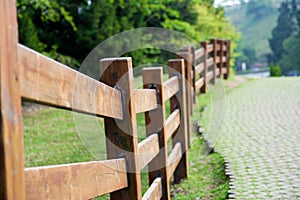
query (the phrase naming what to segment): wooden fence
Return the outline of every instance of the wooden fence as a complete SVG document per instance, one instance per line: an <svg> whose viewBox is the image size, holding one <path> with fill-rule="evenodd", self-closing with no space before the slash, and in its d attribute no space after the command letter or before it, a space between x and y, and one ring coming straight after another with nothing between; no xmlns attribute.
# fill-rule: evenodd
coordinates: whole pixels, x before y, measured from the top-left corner
<svg viewBox="0 0 300 200"><path fill-rule="evenodd" d="M71 69L24 46L18 44L18 37L15 0L3 0L0 4L0 58L1 122L0 159L0 199L88 199L110 193L111 199L170 199L170 183L171 177L177 183L188 175L188 151L190 127L190 117L196 93L206 91L206 83L222 75L227 79L229 72L229 56L230 42L222 40L211 40L211 44L202 44L211 57L206 54L203 48L195 50L191 47L185 48L178 54L180 58L168 61L169 71L169 80L163 81L163 68L144 68L143 73L144 89L133 89L132 58L114 58L102 59L100 63L101 79L98 81ZM29 168L24 168L21 97L40 103L68 110L74 110L104 118L106 141L107 160ZM136 122L136 113L145 113L146 131L146 138L139 144ZM142 197L140 171L148 165L149 187L146 193ZM75 85L82 93L75 102L83 102L74 104L73 100L74 96L73 92ZM170 101L170 116L166 118L166 100ZM172 137L172 151L168 155L167 142ZM93 95L89 89L91 86L96 89ZM80 79L80 86L74 84ZM214 62L218 64L216 68Z"/></svg>

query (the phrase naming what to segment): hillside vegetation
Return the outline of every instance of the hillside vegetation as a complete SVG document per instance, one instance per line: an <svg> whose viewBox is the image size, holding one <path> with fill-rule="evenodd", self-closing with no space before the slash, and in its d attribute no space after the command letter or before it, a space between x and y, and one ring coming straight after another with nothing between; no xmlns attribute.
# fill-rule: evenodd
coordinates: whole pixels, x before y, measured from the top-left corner
<svg viewBox="0 0 300 200"><path fill-rule="evenodd" d="M272 52L269 45L269 38L271 38L271 33L273 29L276 25L276 21L279 13L278 10L281 0L270 0L262 1L252 0L247 3L243 3L240 5L225 8L225 14L228 19L234 24L237 30L241 32L241 40L239 44L239 48L240 56L238 61L245 62L249 65L252 65L259 60L262 61L266 60L266 55Z"/></svg>

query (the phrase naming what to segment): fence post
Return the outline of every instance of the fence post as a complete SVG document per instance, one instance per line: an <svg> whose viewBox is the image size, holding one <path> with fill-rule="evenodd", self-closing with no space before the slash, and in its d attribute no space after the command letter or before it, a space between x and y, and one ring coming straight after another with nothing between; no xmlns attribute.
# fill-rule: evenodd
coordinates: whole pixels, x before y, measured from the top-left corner
<svg viewBox="0 0 300 200"><path fill-rule="evenodd" d="M148 164L149 184L151 184L157 177L161 177L162 181L162 200L170 199L170 190L169 188L170 182L168 178L169 177L167 169L167 161L168 157L167 146L167 141L165 137L165 129L164 125L165 121L165 103L163 98L164 94L163 81L163 69L160 67L153 68L143 68L143 87L146 89L156 89L157 95L157 102L158 106L157 109L149 111L150 112L145 112L146 128L146 133L147 137L154 133L158 133L159 137L159 145L160 151L158 155Z"/></svg>
<svg viewBox="0 0 300 200"><path fill-rule="evenodd" d="M224 79L228 80L227 79L229 78L230 72L230 40L226 40L225 42L226 48L226 60L227 58L226 63L227 72L224 76Z"/></svg>
<svg viewBox="0 0 300 200"><path fill-rule="evenodd" d="M4 199L11 200L16 199L20 200L25 199L25 186L24 169L23 146L22 121L22 114L21 101L18 71L17 56L18 35L18 31L16 7L16 0L1 0L0 3L0 66L0 87L1 97L0 104L1 108L0 127L1 127L0 140L0 199Z"/></svg>
<svg viewBox="0 0 300 200"><path fill-rule="evenodd" d="M111 199L116 200L122 199L123 200L136 200L142 198L141 189L140 171L138 170L137 155L138 137L137 132L136 121L135 102L133 93L134 91L133 81L132 64L131 58L113 58L109 59L102 59L100 62L100 72L101 76L100 81L112 87L115 87L121 91L123 112L123 120L119 120L105 117L104 120L106 139L107 158L109 159L125 157L127 165L128 187L110 194Z"/></svg>
<svg viewBox="0 0 300 200"><path fill-rule="evenodd" d="M211 39L210 42L213 46L213 50L210 55L212 57L213 57L214 64L213 67L213 77L212 82L214 85L216 81L216 77L217 73L216 72L217 68L216 64L217 54L217 47L216 49L217 44L217 40L215 39Z"/></svg>
<svg viewBox="0 0 300 200"><path fill-rule="evenodd" d="M169 72L169 77L176 76L178 76L179 80L179 92L174 96L170 99L170 109L172 113L175 109L180 109L180 125L176 132L173 134L172 141L173 148L178 142L182 144L181 145L183 154L178 166L175 171L174 174L174 183L179 183L181 179L186 178L187 178L188 174L188 135L190 134L187 130L187 118L186 97L185 99L186 92L185 81L184 79L185 75L184 64L184 60L180 59L174 59L168 61L168 66L170 67Z"/></svg>
<svg viewBox="0 0 300 200"><path fill-rule="evenodd" d="M179 52L177 56L177 58L182 59L184 59L185 68L185 72L186 86L185 84L186 90L186 95L187 113L187 131L190 133L190 118L192 114L192 109L193 111L192 105L193 105L191 97L191 54L187 52ZM190 134L189 134L188 135L188 147L190 147Z"/></svg>
<svg viewBox="0 0 300 200"><path fill-rule="evenodd" d="M208 43L206 41L202 41L204 42L201 42L201 46L205 49L203 58L204 68L202 76L204 79L204 84L200 90L200 92L205 94L207 90L207 81L206 79L207 69L208 71L207 66L207 62L208 56L207 51L206 53Z"/></svg>
<svg viewBox="0 0 300 200"><path fill-rule="evenodd" d="M224 40L222 39L218 39L218 43L220 46L220 51L218 53L220 59L220 63L218 65L219 70L220 74L220 78L222 78L223 74L223 65L224 67L223 62L224 50L223 45L224 47Z"/></svg>

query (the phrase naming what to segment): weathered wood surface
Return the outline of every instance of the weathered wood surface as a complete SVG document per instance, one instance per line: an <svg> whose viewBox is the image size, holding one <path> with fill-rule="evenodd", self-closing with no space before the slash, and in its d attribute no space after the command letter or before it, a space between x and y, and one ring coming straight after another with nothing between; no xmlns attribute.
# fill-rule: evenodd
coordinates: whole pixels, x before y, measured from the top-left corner
<svg viewBox="0 0 300 200"><path fill-rule="evenodd" d="M123 158L121 159L111 160L69 164L41 167L27 168L25 169L26 185L26 199L34 200L45 199L90 199L124 188L128 186L126 168L126 162Z"/></svg>
<svg viewBox="0 0 300 200"><path fill-rule="evenodd" d="M172 150L172 151L169 156L168 159L168 171L169 173L167 174L171 175L168 177L171 178L177 167L178 166L181 159L182 153L182 148L180 143L176 143L176 144Z"/></svg>
<svg viewBox="0 0 300 200"><path fill-rule="evenodd" d="M191 68L192 70L191 63L191 54L189 53L182 53L178 55L177 58L182 59L180 58L184 59L184 67L185 87L185 94L186 101L185 99L187 110L186 109L187 127L187 132L190 133L191 128L190 119L190 118L193 113L193 99L191 93L192 95L192 90L194 90L191 80L190 74ZM188 134L188 146L190 146L190 138L189 136L190 134ZM176 70L179 71L182 69L180 67L176 67ZM172 63L173 63L172 59L171 62Z"/></svg>
<svg viewBox="0 0 300 200"><path fill-rule="evenodd" d="M24 168L22 121L21 101L19 84L19 72L17 62L18 54L17 56L18 33L17 19L16 4L16 0L1 0L0 3L0 80L0 93L1 97L0 102L0 110L1 114L0 119L0 125L1 129L0 138L0 199L13 200L21 200L25 199Z"/></svg>
<svg viewBox="0 0 300 200"><path fill-rule="evenodd" d="M153 182L150 187L146 192L143 197L142 200L160 200L162 196L162 179L160 178L156 178Z"/></svg>
<svg viewBox="0 0 300 200"><path fill-rule="evenodd" d="M203 72L205 68L205 66L203 62L199 63L199 64L195 66L195 71L199 74Z"/></svg>
<svg viewBox="0 0 300 200"><path fill-rule="evenodd" d="M168 158L167 149L167 140L165 136L165 109L164 93L163 70L160 66L155 68L143 68L143 84L145 89L155 88L157 92L157 98L158 108L154 110L145 113L146 133L147 137L155 133L159 134L159 147L160 151L158 155L149 163L148 167L149 183L152 183L157 177L161 177L162 183L161 182L162 192L162 199L165 200L170 199L170 190L169 186L171 180L167 179L168 175L167 168L166 169L167 163L167 156Z"/></svg>
<svg viewBox="0 0 300 200"><path fill-rule="evenodd" d="M155 109L157 108L157 104L156 91L153 89L137 89L134 91L135 107L136 113L140 113Z"/></svg>
<svg viewBox="0 0 300 200"><path fill-rule="evenodd" d="M159 141L158 134L153 134L151 135L138 144L138 167L141 171L149 162L151 162L155 156L159 153Z"/></svg>
<svg viewBox="0 0 300 200"><path fill-rule="evenodd" d="M205 81L203 77L201 78L197 81L195 85L196 91L200 90L204 85L204 81Z"/></svg>
<svg viewBox="0 0 300 200"><path fill-rule="evenodd" d="M205 49L203 48L199 48L201 49L197 49L195 52L195 59L197 60L201 58L205 53Z"/></svg>
<svg viewBox="0 0 300 200"><path fill-rule="evenodd" d="M21 93L22 97L41 103L48 104L57 107L68 109L76 110L87 113L103 116L113 117L121 120L123 116L120 91L99 82L58 62L28 48L22 45L18 45L18 63L20 71L20 75Z"/></svg>
<svg viewBox="0 0 300 200"><path fill-rule="evenodd" d="M163 84L164 88L164 95L163 100L166 101L168 100L175 94L179 91L178 78L179 77L174 76L169 79Z"/></svg>
<svg viewBox="0 0 300 200"><path fill-rule="evenodd" d="M165 123L165 137L167 141L173 134L179 126L180 124L180 111L181 110L178 109L174 110L168 118Z"/></svg>
<svg viewBox="0 0 300 200"><path fill-rule="evenodd" d="M118 87L122 94L123 120L116 120L111 118L105 117L104 122L106 138L107 159L113 159L118 158L121 156L126 158L127 164L128 187L112 193L110 195L112 200L136 200L142 198L140 172L138 166L137 156L138 148L138 136L136 122L136 115L134 93L132 66L132 62L131 58L112 58L108 59L102 59L100 62L100 74L102 74L101 81L112 87Z"/></svg>
<svg viewBox="0 0 300 200"><path fill-rule="evenodd" d="M188 174L188 150L190 138L190 133L188 128L187 107L186 100L185 95L186 97L186 90L185 81L181 78L179 78L180 82L180 89L176 96L172 97L170 101L171 107L171 112L179 108L180 110L180 125L178 129L174 133L172 136L172 144L173 148L176 148L178 142L180 144L181 158L177 167L174 173L174 183L179 183L183 178L187 178ZM184 66L185 67L184 63L182 59L168 60L168 66L170 67L169 72L169 76L171 77L177 74L183 78L185 74Z"/></svg>
<svg viewBox="0 0 300 200"><path fill-rule="evenodd" d="M213 44L209 44L207 47L207 48L206 52L209 53L213 52L214 51L214 47Z"/></svg>

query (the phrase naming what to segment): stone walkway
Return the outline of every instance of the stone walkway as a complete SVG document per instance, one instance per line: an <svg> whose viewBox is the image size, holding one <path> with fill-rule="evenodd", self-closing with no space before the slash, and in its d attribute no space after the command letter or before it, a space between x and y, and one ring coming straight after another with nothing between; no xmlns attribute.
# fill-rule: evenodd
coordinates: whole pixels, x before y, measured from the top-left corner
<svg viewBox="0 0 300 200"><path fill-rule="evenodd" d="M230 178L230 185L229 198L242 199L300 199L300 78L269 78L250 81L229 92L226 97L226 107L225 122L220 137L207 137L210 143L216 142L215 150L223 155L225 159L227 168L226 171ZM210 138L218 138L218 141L210 141Z"/></svg>

